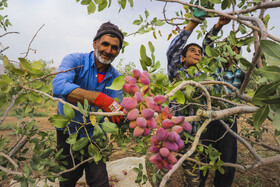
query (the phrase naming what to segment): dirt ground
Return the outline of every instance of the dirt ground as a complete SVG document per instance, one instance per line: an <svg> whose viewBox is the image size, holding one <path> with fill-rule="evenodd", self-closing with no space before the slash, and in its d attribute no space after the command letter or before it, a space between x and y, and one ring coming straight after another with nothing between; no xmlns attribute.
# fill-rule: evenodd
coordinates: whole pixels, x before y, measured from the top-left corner
<svg viewBox="0 0 280 187"><path fill-rule="evenodd" d="M280 163L273 163L275 164L265 165L257 168L253 170L248 172L237 170L235 176L234 180L233 187L239 187L252 186L256 187L260 186L265 187L273 187L280 186ZM247 149L238 141L238 159L237 163L242 164L247 163L251 163L254 159ZM171 181L166 185L169 187L183 187L182 178L182 169L178 169L172 177ZM40 118L36 118L37 123L39 128L46 130L54 130L53 126L48 122L48 117L42 117ZM258 146L254 146L255 150L263 157L267 156L276 155L276 153L268 150L268 149ZM265 143L273 147L278 147L274 140L272 136L268 133L263 133L263 139ZM0 134L10 138L12 144L14 144L16 141L15 135L12 135L12 130L6 130L0 132ZM126 157L131 155L124 153L115 154L110 157L110 160L114 160ZM210 172L207 183L209 187L213 186L213 180L214 176L213 172ZM11 122L15 123L15 117L7 117L4 122L4 123L11 123ZM242 128L239 122L239 130ZM280 139L278 136L278 142Z"/></svg>

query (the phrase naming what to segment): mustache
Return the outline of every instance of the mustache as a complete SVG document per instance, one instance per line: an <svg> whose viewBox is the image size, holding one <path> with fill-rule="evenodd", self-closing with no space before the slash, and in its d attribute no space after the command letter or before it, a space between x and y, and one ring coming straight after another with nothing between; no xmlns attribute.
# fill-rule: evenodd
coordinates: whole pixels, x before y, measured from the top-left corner
<svg viewBox="0 0 280 187"><path fill-rule="evenodd" d="M105 56L109 58L112 58L114 56L105 52L101 52L100 54Z"/></svg>

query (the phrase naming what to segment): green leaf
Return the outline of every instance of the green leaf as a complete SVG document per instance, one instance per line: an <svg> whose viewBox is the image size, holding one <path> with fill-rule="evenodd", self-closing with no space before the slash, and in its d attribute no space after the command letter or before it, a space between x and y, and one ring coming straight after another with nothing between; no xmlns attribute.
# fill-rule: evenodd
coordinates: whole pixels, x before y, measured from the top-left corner
<svg viewBox="0 0 280 187"><path fill-rule="evenodd" d="M269 79L273 81L275 81L279 80L280 74L280 67L276 66L267 66L262 68L258 71L262 74Z"/></svg>
<svg viewBox="0 0 280 187"><path fill-rule="evenodd" d="M273 98L265 99L261 102L263 102L267 104L280 104L280 97L276 97L278 98Z"/></svg>
<svg viewBox="0 0 280 187"><path fill-rule="evenodd" d="M41 103L42 98L39 96L40 95L35 92L30 92L28 95L28 99L33 102L40 103Z"/></svg>
<svg viewBox="0 0 280 187"><path fill-rule="evenodd" d="M115 123L107 122L103 122L101 125L103 130L108 133L117 133L119 130L116 124Z"/></svg>
<svg viewBox="0 0 280 187"><path fill-rule="evenodd" d="M135 25L140 25L142 22L139 20L134 20L133 23Z"/></svg>
<svg viewBox="0 0 280 187"><path fill-rule="evenodd" d="M24 58L18 58L20 62L20 65L23 70L28 70L30 67L30 65L28 61Z"/></svg>
<svg viewBox="0 0 280 187"><path fill-rule="evenodd" d="M185 89L185 92L187 99L191 99L194 92L195 92L195 88L193 86L187 85Z"/></svg>
<svg viewBox="0 0 280 187"><path fill-rule="evenodd" d="M245 27L241 24L240 23L238 28L242 34L245 34L247 32Z"/></svg>
<svg viewBox="0 0 280 187"><path fill-rule="evenodd" d="M73 144L72 149L74 151L78 151L84 148L88 143L89 142L87 137L84 137L80 139Z"/></svg>
<svg viewBox="0 0 280 187"><path fill-rule="evenodd" d="M84 114L84 109L80 102L78 102L77 107L78 105L79 112L82 114Z"/></svg>
<svg viewBox="0 0 280 187"><path fill-rule="evenodd" d="M31 168L27 165L25 163L24 168L24 172L28 178L32 173L32 172Z"/></svg>
<svg viewBox="0 0 280 187"><path fill-rule="evenodd" d="M134 4L133 0L128 0L129 3L131 8L135 5Z"/></svg>
<svg viewBox="0 0 280 187"><path fill-rule="evenodd" d="M97 122L94 126L94 130L93 137L94 138L96 139L101 137L104 136L104 133L100 127L98 123Z"/></svg>
<svg viewBox="0 0 280 187"><path fill-rule="evenodd" d="M273 119L272 118L273 122L273 127L277 130L279 131L280 129L280 107L275 113Z"/></svg>
<svg viewBox="0 0 280 187"><path fill-rule="evenodd" d="M75 112L74 111L68 104L64 104L63 106L64 116L71 121L72 120L73 120L75 116Z"/></svg>
<svg viewBox="0 0 280 187"><path fill-rule="evenodd" d="M205 51L207 56L212 57L213 55L213 51L212 53L213 49L211 47L207 46L206 45Z"/></svg>
<svg viewBox="0 0 280 187"><path fill-rule="evenodd" d="M103 0L102 4L99 4L98 6L98 10L99 12L105 9L106 8L108 3L107 4L107 0Z"/></svg>
<svg viewBox="0 0 280 187"><path fill-rule="evenodd" d="M36 62L31 63L31 68L34 69L38 69L38 70L42 68L42 62L38 61L34 61Z"/></svg>
<svg viewBox="0 0 280 187"><path fill-rule="evenodd" d="M32 81L32 86L34 89L38 89L42 87L43 85L44 84L40 81L34 81L33 83Z"/></svg>
<svg viewBox="0 0 280 187"><path fill-rule="evenodd" d="M126 5L126 0L120 0L117 2L121 5L122 9L125 9Z"/></svg>
<svg viewBox="0 0 280 187"><path fill-rule="evenodd" d="M269 65L275 66L279 66L280 64L280 45L277 43L273 41L267 40L261 40L260 43L262 50Z"/></svg>
<svg viewBox="0 0 280 187"><path fill-rule="evenodd" d="M10 60L6 57L8 56L4 56L3 59L3 64L6 69L11 70L16 68L14 66L11 62L10 64Z"/></svg>
<svg viewBox="0 0 280 187"><path fill-rule="evenodd" d="M101 156L100 152L97 147L92 144L90 144L88 148L88 151L91 157L92 155L94 158L95 163L98 163L102 158L102 154Z"/></svg>
<svg viewBox="0 0 280 187"><path fill-rule="evenodd" d="M155 23L156 26L161 26L165 24L165 22L161 20L156 20Z"/></svg>
<svg viewBox="0 0 280 187"><path fill-rule="evenodd" d="M56 115L51 116L48 120L51 122L49 123L51 123L57 128L63 128L70 123L70 120L66 117L64 115L58 114Z"/></svg>
<svg viewBox="0 0 280 187"><path fill-rule="evenodd" d="M140 50L140 54L141 60L145 61L147 59L146 50L145 46L143 45L141 45Z"/></svg>
<svg viewBox="0 0 280 187"><path fill-rule="evenodd" d="M145 15L147 19L149 15L149 13L145 8Z"/></svg>
<svg viewBox="0 0 280 187"><path fill-rule="evenodd" d="M106 87L106 89L117 90L121 90L124 84L125 84L124 77L122 76L118 76L120 77L115 78L112 83L110 87Z"/></svg>
<svg viewBox="0 0 280 187"><path fill-rule="evenodd" d="M237 43L236 34L235 32L231 31L229 37L228 36L228 41L229 41L231 45L235 45ZM225 1L226 1L227 0L225 0Z"/></svg>
<svg viewBox="0 0 280 187"><path fill-rule="evenodd" d="M44 75L44 72L40 70L33 68L31 68L29 72L32 76L36 77L40 77Z"/></svg>
<svg viewBox="0 0 280 187"><path fill-rule="evenodd" d="M66 143L73 145L77 140L76 141L78 134L77 132L75 133L70 134L68 138L66 139Z"/></svg>
<svg viewBox="0 0 280 187"><path fill-rule="evenodd" d="M22 69L18 69L16 68L12 70L14 71L14 73L18 75L23 76L24 75L24 71Z"/></svg>
<svg viewBox="0 0 280 187"><path fill-rule="evenodd" d="M263 105L265 106L260 107L256 112L254 116L254 127L257 129L259 129L262 124L267 117L269 112L269 106L267 105Z"/></svg>
<svg viewBox="0 0 280 187"><path fill-rule="evenodd" d="M87 7L88 13L89 15L94 13L96 9L96 5L91 1Z"/></svg>
<svg viewBox="0 0 280 187"><path fill-rule="evenodd" d="M152 42L149 41L148 43L150 51L152 52L150 53L154 53L155 49L152 43Z"/></svg>
<svg viewBox="0 0 280 187"><path fill-rule="evenodd" d="M87 112L89 104L87 99L85 99L84 102L84 110L86 110Z"/></svg>
<svg viewBox="0 0 280 187"><path fill-rule="evenodd" d="M22 103L22 102L26 102L27 100L27 94L26 93L22 93L16 98L15 103L16 105Z"/></svg>
<svg viewBox="0 0 280 187"><path fill-rule="evenodd" d="M182 104L186 103L185 102L185 97L182 91L180 90L179 90L173 95L175 96L171 97L171 100L175 99L177 102L177 103Z"/></svg>
<svg viewBox="0 0 280 187"><path fill-rule="evenodd" d="M3 149L6 144L7 146L9 142L9 138L2 138L4 139L0 139L0 150L4 150Z"/></svg>
<svg viewBox="0 0 280 187"><path fill-rule="evenodd" d="M87 5L91 3L93 1L89 0L82 0L81 3L83 5Z"/></svg>
<svg viewBox="0 0 280 187"><path fill-rule="evenodd" d="M224 0L221 5L222 10L224 10L228 8L230 8L231 4L231 0Z"/></svg>
<svg viewBox="0 0 280 187"><path fill-rule="evenodd" d="M53 151L54 150L50 148L46 148L48 149L43 150L41 156L42 159L48 158Z"/></svg>
<svg viewBox="0 0 280 187"><path fill-rule="evenodd" d="M246 67L250 67L253 65L248 61L246 61L248 60L244 58L240 58L238 61L243 65Z"/></svg>

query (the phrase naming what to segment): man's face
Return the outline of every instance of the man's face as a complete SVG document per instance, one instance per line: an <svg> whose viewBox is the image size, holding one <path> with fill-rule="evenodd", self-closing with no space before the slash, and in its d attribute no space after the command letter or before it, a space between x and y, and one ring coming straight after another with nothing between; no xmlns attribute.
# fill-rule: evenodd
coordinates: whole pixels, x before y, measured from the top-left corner
<svg viewBox="0 0 280 187"><path fill-rule="evenodd" d="M202 52L200 48L196 46L193 45L189 47L186 53L186 57L182 56L182 62L187 68L191 66L195 66L202 57Z"/></svg>
<svg viewBox="0 0 280 187"><path fill-rule="evenodd" d="M108 35L104 35L100 37L99 42L98 40L94 41L93 46L95 50L95 55L98 61L102 64L108 64L112 63L115 58L119 53L120 50L119 45L120 47L120 42L118 38L112 37Z"/></svg>

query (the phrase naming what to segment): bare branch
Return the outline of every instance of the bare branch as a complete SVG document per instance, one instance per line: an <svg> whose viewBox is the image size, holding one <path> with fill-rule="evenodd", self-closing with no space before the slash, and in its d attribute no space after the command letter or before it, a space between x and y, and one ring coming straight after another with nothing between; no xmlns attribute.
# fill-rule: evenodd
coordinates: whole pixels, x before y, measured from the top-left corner
<svg viewBox="0 0 280 187"><path fill-rule="evenodd" d="M26 58L27 57L31 47L31 45L33 41L37 35L40 30L42 29L45 24L43 24L38 30L33 37L31 41L28 46L27 52L24 52L27 54L22 58Z"/></svg>
<svg viewBox="0 0 280 187"><path fill-rule="evenodd" d="M14 105L15 101L17 97L18 96L13 96L12 99L11 103L7 109L4 113L0 121L0 125L2 125L2 124L9 112L12 108Z"/></svg>
<svg viewBox="0 0 280 187"><path fill-rule="evenodd" d="M33 91L40 94L45 96L53 100L54 101L58 101L64 104L67 104L72 108L78 111L79 111L78 107L77 107L74 105L59 98L56 98L44 92L34 89L23 86L21 86L23 89ZM93 115L108 116L113 116L126 115L121 111L117 112L88 112L89 115Z"/></svg>
<svg viewBox="0 0 280 187"><path fill-rule="evenodd" d="M188 3L183 1L177 0L158 0L156 1L169 2L178 3L183 5L187 5L191 7L195 7L200 9L206 12L210 13L214 13L220 16L223 16L231 19L243 24L252 29L260 32L260 29L257 27L250 24L246 22L241 20L238 18L234 16L232 16L232 12L226 13L221 12L213 9L208 9L201 6ZM268 37L275 41L280 42L280 39L273 36L269 34L268 33ZM275 7L273 8L280 7L280 2L273 4ZM238 14L237 11L235 13L239 15L239 12ZM264 7L262 8L266 8L268 7Z"/></svg>
<svg viewBox="0 0 280 187"><path fill-rule="evenodd" d="M30 83L36 81L44 79L50 76L56 75L62 73L66 72L79 68L83 67L85 65L80 65L82 66L78 66L67 70L54 73L50 74L47 75L39 78L37 78L27 82L25 83Z"/></svg>
<svg viewBox="0 0 280 187"><path fill-rule="evenodd" d="M255 158L256 160L261 161L261 158L257 153L252 146L241 137L230 128L229 127L223 120L219 120L220 122L223 126L229 133L243 144L252 154Z"/></svg>
<svg viewBox="0 0 280 187"><path fill-rule="evenodd" d="M245 94L241 94L239 90L235 87L229 83L222 81L203 81L199 83L203 85L206 84L218 84L225 85L231 89L232 91L236 93L236 97L237 97L247 102L250 102L252 98L249 96ZM233 94L232 92L231 94Z"/></svg>
<svg viewBox="0 0 280 187"><path fill-rule="evenodd" d="M6 32L8 33L4 33L3 35L0 35L0 37L3 37L8 34L19 34L19 32Z"/></svg>
<svg viewBox="0 0 280 187"><path fill-rule="evenodd" d="M2 152L0 152L0 156L2 156L9 160L13 165L16 169L17 168L19 167L16 163L11 157L6 154Z"/></svg>
<svg viewBox="0 0 280 187"><path fill-rule="evenodd" d="M0 50L0 53L4 52L5 50L9 49L9 46L5 47L4 49Z"/></svg>
<svg viewBox="0 0 280 187"><path fill-rule="evenodd" d="M209 112L211 109L211 100L210 95L205 87L201 85L201 84L191 80L189 81L184 81L170 92L167 94L166 95L167 98L171 97L179 90L186 88L187 85L189 85L197 87L201 89L204 93L206 97L207 109Z"/></svg>

